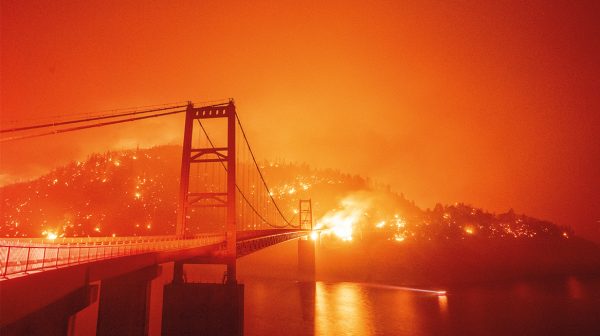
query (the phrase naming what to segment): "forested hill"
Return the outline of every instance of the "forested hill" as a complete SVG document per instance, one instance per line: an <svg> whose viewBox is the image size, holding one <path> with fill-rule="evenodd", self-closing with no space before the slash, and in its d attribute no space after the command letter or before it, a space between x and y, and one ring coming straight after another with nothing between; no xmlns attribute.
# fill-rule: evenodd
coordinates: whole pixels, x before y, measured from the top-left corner
<svg viewBox="0 0 600 336"><path fill-rule="evenodd" d="M0 217L0 235L4 237L38 237L50 234L58 236L162 235L174 233L180 166L181 148L177 146L160 146L155 148L108 152L90 155L86 160L70 163L32 181L0 187L2 210ZM510 211L502 214L493 214L465 204L438 205L432 210L422 210L401 194L391 191L385 186L373 184L368 178L346 174L334 169L316 170L305 164L277 162L262 162L261 167L274 196L284 210L291 214L296 211L298 199L312 199L315 220L348 207L358 207L362 214L355 223L359 232L373 232L389 239L403 240L464 239L468 237L533 239L540 238L567 238L573 235L572 230Z"/></svg>

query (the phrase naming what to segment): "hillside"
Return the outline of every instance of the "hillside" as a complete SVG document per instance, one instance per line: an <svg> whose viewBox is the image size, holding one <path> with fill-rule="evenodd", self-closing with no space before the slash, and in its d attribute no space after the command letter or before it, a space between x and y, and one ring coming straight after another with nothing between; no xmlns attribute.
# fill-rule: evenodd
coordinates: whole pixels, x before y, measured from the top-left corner
<svg viewBox="0 0 600 336"><path fill-rule="evenodd" d="M70 163L32 181L0 187L2 210L0 217L0 235L7 237L37 237L51 235L61 236L160 235L174 233L181 150L179 146L160 146L160 147L93 154L83 161ZM331 227L340 216L351 217L354 228L353 237L376 237L400 242L407 240L454 240L472 237L502 239L570 238L574 233L569 229L523 215L516 214L511 210L503 214L493 214L466 204L438 205L433 209L421 210L413 202L381 185L377 185L362 177L345 174L337 170L316 170L305 164L274 162L262 162L261 167L272 193L283 209L291 214L297 207L298 199L313 199L314 217L322 227Z"/></svg>

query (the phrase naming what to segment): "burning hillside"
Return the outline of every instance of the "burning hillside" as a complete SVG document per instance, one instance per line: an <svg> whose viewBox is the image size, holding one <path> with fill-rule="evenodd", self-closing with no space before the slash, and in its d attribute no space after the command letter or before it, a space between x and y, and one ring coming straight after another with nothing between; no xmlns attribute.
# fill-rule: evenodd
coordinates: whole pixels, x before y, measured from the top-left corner
<svg viewBox="0 0 600 336"><path fill-rule="evenodd" d="M68 237L126 235L160 235L174 233L181 149L176 146L162 146L153 148L91 154L87 159L60 167L35 180L1 187L2 211L0 218L0 234L5 237ZM414 240L463 239L472 237L491 238L526 238L557 237L568 238L574 234L569 229L512 212L496 215L464 204L438 205L432 210L420 210L413 202L383 186L377 185L364 178L341 173L335 170L315 170L304 164L264 162L261 168L270 187L270 192L283 209L292 216L298 211L298 200L312 198L315 224L323 233L347 241L358 238L373 237L399 242Z"/></svg>

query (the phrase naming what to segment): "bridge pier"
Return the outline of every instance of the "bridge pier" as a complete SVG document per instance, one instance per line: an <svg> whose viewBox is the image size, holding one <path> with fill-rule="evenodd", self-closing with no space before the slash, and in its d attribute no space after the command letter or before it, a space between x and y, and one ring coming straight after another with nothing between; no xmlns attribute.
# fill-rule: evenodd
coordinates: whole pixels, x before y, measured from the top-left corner
<svg viewBox="0 0 600 336"><path fill-rule="evenodd" d="M149 298L147 303L148 305L148 336L157 336L161 335L162 321L163 298L164 292L164 286L171 281L172 271L172 263L168 263L166 264L161 264L161 274L157 277L151 280L149 284Z"/></svg>
<svg viewBox="0 0 600 336"><path fill-rule="evenodd" d="M162 336L189 335L243 336L244 299L244 286L240 284L188 283L180 283L174 282L164 287L162 326Z"/></svg>
<svg viewBox="0 0 600 336"><path fill-rule="evenodd" d="M73 315L92 304L97 300L98 287L93 285L82 287L55 301L43 308L29 315L10 325L0 328L0 334L4 336L17 335L70 335L69 332L73 319Z"/></svg>
<svg viewBox="0 0 600 336"><path fill-rule="evenodd" d="M149 304L150 300L150 287L151 281L161 274L161 268L159 265L142 268L141 270L113 278L107 279L102 281L99 304L96 335L114 335L115 333L126 335L144 335L148 334L150 309Z"/></svg>
<svg viewBox="0 0 600 336"><path fill-rule="evenodd" d="M92 336L96 334L98 311L99 304L98 295L101 288L101 281L97 281L89 285L95 288L92 296L89 301L89 305L74 314L70 316L68 323L68 330L67 335L72 336Z"/></svg>
<svg viewBox="0 0 600 336"><path fill-rule="evenodd" d="M310 238L299 238L298 241L298 275L299 281L306 282L314 282L316 278L315 274L316 256L316 241Z"/></svg>

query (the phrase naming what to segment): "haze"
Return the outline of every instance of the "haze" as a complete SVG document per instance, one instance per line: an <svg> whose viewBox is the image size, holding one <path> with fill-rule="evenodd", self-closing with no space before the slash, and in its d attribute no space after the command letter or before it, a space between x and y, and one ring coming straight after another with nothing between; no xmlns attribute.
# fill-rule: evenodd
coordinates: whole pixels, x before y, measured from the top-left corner
<svg viewBox="0 0 600 336"><path fill-rule="evenodd" d="M336 168L387 183L424 208L440 203L466 202L498 212L510 209L572 227L586 237L600 239L600 149L598 138L600 131L600 71L597 63L600 58L600 4L595 1L532 1L527 3L449 2L361 2L353 1L296 3L202 1L124 2L88 1L82 2L1 0L1 128L111 109L189 100L197 102L233 97L256 152L263 158L308 162L311 166ZM179 117L151 122L1 144L0 184L31 178L67 161L82 158L95 151L180 142L183 124Z"/></svg>

